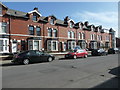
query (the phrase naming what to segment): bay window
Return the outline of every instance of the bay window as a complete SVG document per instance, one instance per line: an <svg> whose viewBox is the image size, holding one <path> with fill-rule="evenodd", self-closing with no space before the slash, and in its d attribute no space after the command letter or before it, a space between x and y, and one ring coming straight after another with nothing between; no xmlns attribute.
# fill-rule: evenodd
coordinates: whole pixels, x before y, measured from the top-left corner
<svg viewBox="0 0 120 90"><path fill-rule="evenodd" d="M0 53L5 53L9 52L9 39L5 38L0 38Z"/></svg>
<svg viewBox="0 0 120 90"><path fill-rule="evenodd" d="M68 41L68 50L73 50L76 45L76 42L74 41Z"/></svg>
<svg viewBox="0 0 120 90"><path fill-rule="evenodd" d="M41 40L28 40L28 49L31 50L41 50Z"/></svg>
<svg viewBox="0 0 120 90"><path fill-rule="evenodd" d="M48 40L47 43L47 50L50 51L58 51L58 41L54 40Z"/></svg>

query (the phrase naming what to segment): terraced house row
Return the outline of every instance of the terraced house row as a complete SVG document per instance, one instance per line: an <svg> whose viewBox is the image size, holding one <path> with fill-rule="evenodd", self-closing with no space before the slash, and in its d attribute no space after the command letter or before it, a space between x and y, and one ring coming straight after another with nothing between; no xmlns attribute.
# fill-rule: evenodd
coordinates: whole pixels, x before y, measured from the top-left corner
<svg viewBox="0 0 120 90"><path fill-rule="evenodd" d="M72 19L70 19L67 15L64 20L60 20L56 17L53 15L48 16L46 17L41 15L41 14L38 9L39 8L34 8L33 11L27 12L27 13L10 9L1 3L0 2L1 7L0 5L0 53L7 53L11 52L13 53L18 51L31 50L39 50L43 49L46 51L54 52L58 52L65 51L73 49L76 45L78 45L82 48L94 49L103 47L108 48L112 47L114 46L113 41L115 40L112 40L114 36L114 31L112 28L108 30L109 29L105 29L101 26L99 26L89 25L89 22L87 21L83 23L84 22L79 22L75 23Z"/></svg>

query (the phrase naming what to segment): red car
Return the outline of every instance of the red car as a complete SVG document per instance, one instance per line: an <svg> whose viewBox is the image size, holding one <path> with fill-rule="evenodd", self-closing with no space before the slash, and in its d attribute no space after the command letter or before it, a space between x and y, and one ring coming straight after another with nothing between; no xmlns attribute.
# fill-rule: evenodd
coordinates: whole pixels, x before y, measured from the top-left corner
<svg viewBox="0 0 120 90"><path fill-rule="evenodd" d="M88 52L84 49L80 49L78 50L74 50L70 52L65 55L65 58L72 58L76 59L78 57L82 57L86 58L88 56Z"/></svg>

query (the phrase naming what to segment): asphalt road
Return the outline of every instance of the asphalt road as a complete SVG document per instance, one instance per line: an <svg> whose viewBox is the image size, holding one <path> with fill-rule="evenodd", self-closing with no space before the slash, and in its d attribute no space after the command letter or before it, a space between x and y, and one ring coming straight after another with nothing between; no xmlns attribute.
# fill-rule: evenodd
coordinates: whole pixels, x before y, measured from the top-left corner
<svg viewBox="0 0 120 90"><path fill-rule="evenodd" d="M80 58L75 60L73 59L68 59L54 60L53 62L39 63L32 64L28 65L6 65L2 67L2 87L5 88L118 88L118 79L116 76L117 72L113 70L118 67L118 55L116 54L114 55L103 56L99 56L84 58Z"/></svg>

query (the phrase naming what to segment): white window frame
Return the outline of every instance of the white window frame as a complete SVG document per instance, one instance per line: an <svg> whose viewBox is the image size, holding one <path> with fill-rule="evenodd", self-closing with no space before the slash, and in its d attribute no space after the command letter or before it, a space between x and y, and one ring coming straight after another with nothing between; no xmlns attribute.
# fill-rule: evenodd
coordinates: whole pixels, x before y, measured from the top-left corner
<svg viewBox="0 0 120 90"><path fill-rule="evenodd" d="M42 49L41 44L41 40L28 40L28 49L31 50L35 50L34 42L37 41L39 41L39 50L41 50ZM33 42L32 43L32 49L30 49L30 45L29 41Z"/></svg>
<svg viewBox="0 0 120 90"><path fill-rule="evenodd" d="M64 42L62 42L63 46L63 51L66 51L66 43Z"/></svg>
<svg viewBox="0 0 120 90"><path fill-rule="evenodd" d="M58 51L58 41L56 40L48 40L47 42L47 50L50 51ZM57 43L56 44L56 50L53 50L53 42ZM50 44L50 46L48 44L49 42ZM52 47L49 49L48 47Z"/></svg>
<svg viewBox="0 0 120 90"><path fill-rule="evenodd" d="M7 22L0 22L0 33L5 34L7 33ZM6 23L6 32L3 32L2 27L3 27L3 23ZM4 27L5 27L5 26L4 25Z"/></svg>
<svg viewBox="0 0 120 90"><path fill-rule="evenodd" d="M57 37L57 30L55 28L53 31L53 37Z"/></svg>
<svg viewBox="0 0 120 90"><path fill-rule="evenodd" d="M79 28L81 31L82 29L82 25L80 23Z"/></svg>
<svg viewBox="0 0 120 90"><path fill-rule="evenodd" d="M76 45L76 42L74 41L68 41L68 48L69 50L73 50ZM74 42L74 47L73 45ZM70 44L70 49L69 47Z"/></svg>
<svg viewBox="0 0 120 90"><path fill-rule="evenodd" d="M52 36L52 32L52 28L49 28L47 29L48 33L48 37L53 37ZM50 30L51 32L49 32ZM50 36L50 35L51 35L51 36Z"/></svg>
<svg viewBox="0 0 120 90"><path fill-rule="evenodd" d="M71 33L72 32L68 31L68 38L71 38Z"/></svg>
<svg viewBox="0 0 120 90"><path fill-rule="evenodd" d="M54 21L55 21L52 17L50 20L50 24L53 25L54 25Z"/></svg>
<svg viewBox="0 0 120 90"><path fill-rule="evenodd" d="M81 32L79 32L78 37L78 39L81 39L81 35L82 37Z"/></svg>
<svg viewBox="0 0 120 90"><path fill-rule="evenodd" d="M3 40L3 51L0 51L0 53L9 53L9 39L7 38L0 38L0 40ZM7 41L7 44L5 46L5 41ZM7 50L4 49L7 48Z"/></svg>
<svg viewBox="0 0 120 90"><path fill-rule="evenodd" d="M71 31L71 38L75 38L75 34L74 31Z"/></svg>

